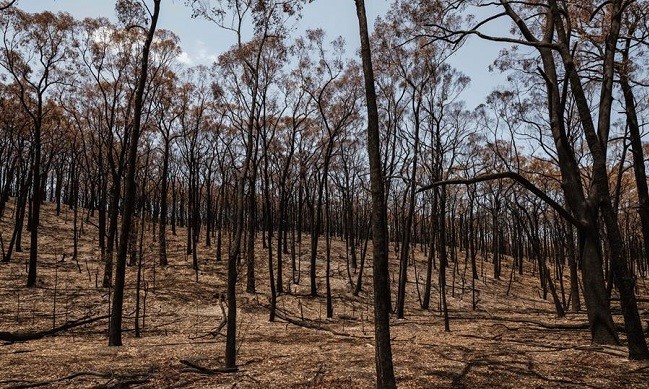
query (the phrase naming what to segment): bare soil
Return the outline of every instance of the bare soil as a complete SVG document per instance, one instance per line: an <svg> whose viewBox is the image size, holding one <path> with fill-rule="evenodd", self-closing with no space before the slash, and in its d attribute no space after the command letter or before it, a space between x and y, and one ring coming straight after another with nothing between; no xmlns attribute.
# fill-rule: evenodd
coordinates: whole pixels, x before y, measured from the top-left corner
<svg viewBox="0 0 649 389"><path fill-rule="evenodd" d="M371 266L365 269L363 293L353 297L348 277L344 242L334 238L332 248L332 292L334 300L334 318L326 319L324 242L318 254L319 298L308 297L308 236L301 242L300 284L289 283L277 302L281 318L269 323L267 256L259 235L257 248L257 294L245 293L245 267L241 268L238 289L238 373L217 373L223 366L225 330L216 331L223 320L226 262L215 262L215 247L200 246L198 275L191 267L191 257L185 254L185 228L179 228L177 237L169 233L169 267L157 267L157 243L152 240L152 224L146 223L143 278L141 296L141 338L134 337L136 267L127 268L124 347L107 347L107 318L36 340L0 344L0 388L48 387L55 388L374 388L373 314L371 300ZM445 332L438 302L439 291L435 282L431 310L420 310L418 288L423 289L424 254L415 249L417 278L414 267L410 267L405 319L392 319L391 333L395 371L399 388L647 388L649 380L649 362L628 361L626 347L591 345L584 312L571 314L557 320L551 300L542 300L538 278L531 263L526 261L523 277L511 271L511 262L504 263L501 280L493 280L489 258L479 260L480 278L475 284L479 298L476 311L472 309L471 272L464 272L464 255L460 252L458 266L447 269L450 332ZM72 211L66 208L56 217L53 204L46 204L40 230L38 287L25 289L29 239L25 231L22 253L15 253L10 263L0 263L0 332L22 333L47 330L77 319L106 315L109 311L110 290L100 287L103 268L97 244L96 218L84 219L78 258L72 260ZM0 224L5 250L13 227L11 207L0 220ZM640 298L649 297L644 279L638 279ZM288 282L293 278L288 260L283 278ZM392 263L396 282L397 253L392 252ZM621 324L621 316L614 302L615 321ZM649 315L645 302L641 314L645 320ZM203 371L190 367L188 363L207 369Z"/></svg>

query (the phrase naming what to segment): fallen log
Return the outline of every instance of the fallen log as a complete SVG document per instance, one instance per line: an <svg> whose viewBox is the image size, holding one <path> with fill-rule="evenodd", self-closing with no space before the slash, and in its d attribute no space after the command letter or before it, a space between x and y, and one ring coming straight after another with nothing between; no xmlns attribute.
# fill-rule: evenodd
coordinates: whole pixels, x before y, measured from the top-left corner
<svg viewBox="0 0 649 389"><path fill-rule="evenodd" d="M105 319L109 318L109 315L104 315L102 316L92 317L88 318L88 317L67 322L64 324L48 330L38 331L16 332L10 332L0 331L0 341L3 341L11 343L18 342L22 342L39 339L50 336L54 336L59 333L74 328L93 323Z"/></svg>

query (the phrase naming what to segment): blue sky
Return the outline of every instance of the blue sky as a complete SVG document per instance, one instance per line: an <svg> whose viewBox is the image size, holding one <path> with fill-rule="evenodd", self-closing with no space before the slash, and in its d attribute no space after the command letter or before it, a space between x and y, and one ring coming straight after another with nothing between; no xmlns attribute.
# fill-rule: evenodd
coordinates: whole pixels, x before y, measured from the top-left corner
<svg viewBox="0 0 649 389"><path fill-rule="evenodd" d="M234 37L232 33L220 29L210 22L200 19L191 19L191 9L184 5L184 0L163 0L158 28L173 30L180 38L183 54L179 59L189 65L210 63L234 43ZM481 103L489 92L499 84L504 83L504 75L488 72L487 67L498 55L499 45L474 38L468 41L451 59L451 64L472 78L471 86L462 97L467 103L467 108L472 108ZM343 36L347 42L349 54L353 56L359 44L355 9L353 0L317 0L305 6L303 17L299 22L298 33L308 28L323 28L331 39L339 35ZM30 12L51 11L67 11L77 18L104 16L114 20L114 0L18 0L18 7ZM366 0L368 19L371 25L375 18L386 13L391 2L390 0Z"/></svg>

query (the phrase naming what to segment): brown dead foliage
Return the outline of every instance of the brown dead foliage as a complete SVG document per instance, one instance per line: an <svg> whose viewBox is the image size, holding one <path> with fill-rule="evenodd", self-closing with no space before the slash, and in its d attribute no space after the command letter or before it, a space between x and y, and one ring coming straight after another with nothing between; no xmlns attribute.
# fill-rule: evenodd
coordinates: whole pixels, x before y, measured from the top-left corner
<svg viewBox="0 0 649 389"><path fill-rule="evenodd" d="M240 271L239 299L238 372L223 374L224 330L216 332L223 319L219 297L225 290L225 264L214 261L214 247L200 247L198 282L185 251L184 229L178 228L179 236L169 235L169 267L155 266L157 247L148 222L144 252L146 291L142 291L143 305L146 309L141 338L134 338L135 267L128 268L124 347L107 347L107 320L61 332L58 336L0 345L0 387L97 388L137 387L144 388L369 388L374 386L374 360L370 270L365 270L364 290L358 298L352 295L347 276L344 242L333 239L332 285L335 317L326 319L325 297L308 298L308 241L302 242L302 281L278 298L278 320L268 322L267 251L257 246L257 294L245 294L245 267ZM393 356L399 387L410 388L645 388L649 379L649 363L628 361L625 347L591 346L584 313L574 313L556 320L551 302L540 298L538 277L532 274L532 264L526 263L524 277L514 273L511 291L507 296L510 266L503 265L503 279L493 280L489 261L479 261L485 275L475 282L479 293L478 310L472 311L470 279L464 276L463 254L456 273L452 267L447 272L451 332L444 332L443 319L435 302L429 311L419 309L414 270L410 270L405 320L392 320ZM0 265L0 331L19 332L46 330L80 318L107 315L110 291L100 287L102 266L97 246L95 220L84 221L78 262L72 260L72 212L66 209L57 217L51 204L45 204L41 232L38 288L25 289L28 240L24 239L25 253L16 253L10 263ZM6 242L12 229L11 207L0 221L2 235ZM324 261L321 256L319 271L320 293L324 294ZM417 272L421 279L424 266L424 255L417 252ZM639 281L642 296L648 296L644 279ZM286 263L285 281L291 280L290 264ZM391 261L396 270L396 253ZM207 370L191 368L192 363ZM642 314L647 318L646 302Z"/></svg>

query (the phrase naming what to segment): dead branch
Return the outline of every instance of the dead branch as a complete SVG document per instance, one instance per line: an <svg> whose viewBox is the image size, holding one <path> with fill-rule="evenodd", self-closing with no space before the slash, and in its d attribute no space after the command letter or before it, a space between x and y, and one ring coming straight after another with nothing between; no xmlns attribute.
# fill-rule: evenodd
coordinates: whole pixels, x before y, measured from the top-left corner
<svg viewBox="0 0 649 389"><path fill-rule="evenodd" d="M64 381L74 379L78 377L86 376L102 378L110 378L111 374L89 371L82 372L73 373L64 377L55 379L28 383L27 382L14 385L7 388L15 389L30 388L42 386L46 386L50 385Z"/></svg>
<svg viewBox="0 0 649 389"><path fill-rule="evenodd" d="M312 378L308 380L308 383L313 387L320 384L322 382L320 382L325 373L324 365L320 365L320 367Z"/></svg>
<svg viewBox="0 0 649 389"><path fill-rule="evenodd" d="M239 371L238 367L230 368L224 368L212 369L198 365L198 364L185 359L181 359L180 362L185 365L195 370L199 373L208 375L212 375L224 373L234 373Z"/></svg>
<svg viewBox="0 0 649 389"><path fill-rule="evenodd" d="M148 382L150 378L148 376L143 378L134 378L130 379L120 380L111 384L107 384L99 386L103 389L116 389L129 388L133 385L138 385L143 384Z"/></svg>
<svg viewBox="0 0 649 389"><path fill-rule="evenodd" d="M304 328L316 330L329 332L334 335L346 337L369 339L373 339L373 336L361 336L353 335L349 333L337 331L332 329L325 325L323 325L319 322L307 319L302 319L302 320L294 318L288 315L288 312L284 312L280 309L276 307L276 317L289 323ZM269 306L263 306L269 309Z"/></svg>
<svg viewBox="0 0 649 389"><path fill-rule="evenodd" d="M318 330L327 331L335 335L348 337L351 336L350 334L333 330L325 326L322 326L319 322L311 321L306 319L302 320L292 318L278 309L276 309L276 317L281 319L291 324L305 328Z"/></svg>
<svg viewBox="0 0 649 389"><path fill-rule="evenodd" d="M530 319L510 318L495 316L490 316L478 318L476 317L465 317L459 316L451 318L454 320L474 320L478 319L485 320L500 321L523 324L531 324L549 330L584 330L589 328L588 322L570 323L551 323ZM617 331L624 333L626 332L624 325L618 324L616 326ZM647 322L647 326L643 329L645 333L649 333L649 322Z"/></svg>
<svg viewBox="0 0 649 389"><path fill-rule="evenodd" d="M226 314L222 299L219 300L220 309L221 307L222 317L221 321L219 324L214 330L212 330L205 334L194 337L190 337L191 340L205 338L209 336L211 336L215 338L222 334L221 333L222 329L226 326L227 322L227 314Z"/></svg>
<svg viewBox="0 0 649 389"><path fill-rule="evenodd" d="M429 190L438 186L455 185L470 185L481 182L506 178L513 180L518 183L538 197L551 207L566 220L575 226L579 227L585 224L583 221L577 219L561 205L547 195L547 194L537 187L530 180L515 172L501 172L499 173L487 174L467 179L452 179L434 182L430 184L420 187L417 191L418 193Z"/></svg>
<svg viewBox="0 0 649 389"><path fill-rule="evenodd" d="M10 342L9 343L30 341L50 336L54 336L60 332L66 331L70 329L93 323L105 319L109 318L109 315L104 315L102 316L78 319L78 320L69 321L62 325L48 330L40 331L16 332L14 333L10 332L0 331L0 341Z"/></svg>
<svg viewBox="0 0 649 389"><path fill-rule="evenodd" d="M210 334L215 337L218 336L227 323L228 318L223 304L223 299L219 299L219 303L222 314L222 319L221 321L215 330L211 331Z"/></svg>
<svg viewBox="0 0 649 389"><path fill-rule="evenodd" d="M584 330L589 328L589 324L587 322L579 323L547 323L539 321L527 319L518 319L513 321L517 322L531 324L541 327L545 329L554 330Z"/></svg>
<svg viewBox="0 0 649 389"><path fill-rule="evenodd" d="M0 2L0 11L7 9L13 5L17 0L8 0L10 1L6 1Z"/></svg>

